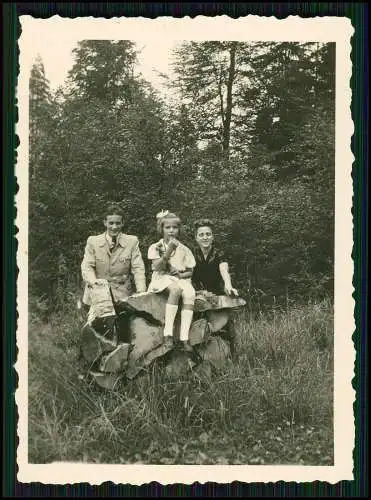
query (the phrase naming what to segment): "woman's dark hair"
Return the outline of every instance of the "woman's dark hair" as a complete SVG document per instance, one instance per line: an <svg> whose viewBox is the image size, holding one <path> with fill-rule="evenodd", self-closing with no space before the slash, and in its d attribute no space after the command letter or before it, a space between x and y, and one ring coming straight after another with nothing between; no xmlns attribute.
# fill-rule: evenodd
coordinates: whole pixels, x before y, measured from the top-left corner
<svg viewBox="0 0 371 500"><path fill-rule="evenodd" d="M209 219L205 218L203 219L199 219L194 222L194 231L196 235L198 230L201 227L210 227L213 231L214 227L214 222Z"/></svg>
<svg viewBox="0 0 371 500"><path fill-rule="evenodd" d="M107 219L108 216L113 215L117 215L122 217L123 220L124 218L124 213L120 206L120 205L112 203L107 206L106 207L104 213L104 219Z"/></svg>

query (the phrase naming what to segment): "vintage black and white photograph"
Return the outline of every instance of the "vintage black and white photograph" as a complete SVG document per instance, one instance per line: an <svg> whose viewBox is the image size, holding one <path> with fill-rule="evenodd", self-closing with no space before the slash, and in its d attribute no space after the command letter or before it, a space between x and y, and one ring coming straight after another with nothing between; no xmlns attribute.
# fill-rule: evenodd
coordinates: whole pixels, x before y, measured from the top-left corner
<svg viewBox="0 0 371 500"><path fill-rule="evenodd" d="M301 466L325 471L335 469L335 438L349 433L349 441L337 448L351 455L353 427L339 429L334 420L337 402L347 419L352 413L352 331L351 202L350 99L339 100L349 94L351 25L339 26L342 42L328 34L324 21L305 36L305 25L292 35L289 24L276 20L271 34L257 22L253 36L246 38L246 30L228 28L225 37L209 18L204 31L200 20L183 35L176 25L166 31L167 22L185 20L146 20L148 29L119 26L119 21L92 19L75 19L34 19L24 15L20 49L26 103L27 115L20 109L20 120L28 129L19 141L28 145L18 164L20 216L26 228L19 230L20 258L26 260L18 287L18 307L25 306L18 333L19 361L28 361L18 389L18 408L28 405L20 425L26 434L19 454L30 464L217 466ZM344 373L348 402L336 398L335 367ZM338 279L348 258L350 271ZM340 49L345 69L338 70ZM346 180L345 191L337 184Z"/></svg>

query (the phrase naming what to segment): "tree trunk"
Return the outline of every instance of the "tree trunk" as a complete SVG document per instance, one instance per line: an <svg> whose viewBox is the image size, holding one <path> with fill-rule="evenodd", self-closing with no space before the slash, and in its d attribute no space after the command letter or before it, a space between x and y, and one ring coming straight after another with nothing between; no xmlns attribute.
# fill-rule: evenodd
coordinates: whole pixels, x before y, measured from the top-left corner
<svg viewBox="0 0 371 500"><path fill-rule="evenodd" d="M222 145L225 158L229 158L230 136L231 121L233 104L233 98L232 93L233 89L233 85L235 77L235 67L236 49L236 45L237 44L233 43L230 48L230 63L228 75L227 88L227 94L225 116L223 127L223 143Z"/></svg>

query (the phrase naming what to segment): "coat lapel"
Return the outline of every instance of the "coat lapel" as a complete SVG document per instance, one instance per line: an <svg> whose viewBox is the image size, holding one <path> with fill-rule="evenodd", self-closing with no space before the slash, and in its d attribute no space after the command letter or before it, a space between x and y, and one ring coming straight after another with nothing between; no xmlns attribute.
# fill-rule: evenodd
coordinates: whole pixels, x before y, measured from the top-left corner
<svg viewBox="0 0 371 500"><path fill-rule="evenodd" d="M110 255L110 251L108 242L106 238L106 233L101 233L103 234L99 235L99 239L98 246L105 249L106 253L109 255Z"/></svg>
<svg viewBox="0 0 371 500"><path fill-rule="evenodd" d="M121 233L119 238L118 240L118 244L123 248L125 248L126 244L125 234Z"/></svg>
<svg viewBox="0 0 371 500"><path fill-rule="evenodd" d="M111 260L111 264L114 265L123 258L124 249L126 246L126 240L123 234L121 233L117 241L117 246L113 252L111 253L110 251Z"/></svg>

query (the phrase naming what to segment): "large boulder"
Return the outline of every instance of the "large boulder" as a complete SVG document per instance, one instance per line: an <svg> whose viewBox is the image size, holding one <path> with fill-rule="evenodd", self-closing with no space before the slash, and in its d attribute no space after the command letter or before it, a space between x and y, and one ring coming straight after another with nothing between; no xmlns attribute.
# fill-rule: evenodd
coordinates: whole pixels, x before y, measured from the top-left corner
<svg viewBox="0 0 371 500"><path fill-rule="evenodd" d="M196 365L196 363L190 354L185 352L175 350L170 357L165 367L165 373L168 378L174 378L178 379L186 374L193 369Z"/></svg>
<svg viewBox="0 0 371 500"><path fill-rule="evenodd" d="M167 297L163 294L148 292L133 295L129 297L124 301L118 303L119 310L125 310L147 317L151 317L153 321L164 324L165 320L165 309L167 301ZM200 292L196 294L194 309L195 313L199 313L212 310L238 309L246 305L246 301L239 297L230 297L223 295L218 296L211 294Z"/></svg>
<svg viewBox="0 0 371 500"><path fill-rule="evenodd" d="M225 368L231 361L231 356L230 347L227 342L218 336L214 336L209 339L207 343L197 346L197 353L201 358L203 362L207 362L211 364L216 370L221 370Z"/></svg>
<svg viewBox="0 0 371 500"><path fill-rule="evenodd" d="M207 310L205 314L209 325L210 331L214 333L218 332L226 326L230 318L230 311L227 309L222 309L220 310Z"/></svg>
<svg viewBox="0 0 371 500"><path fill-rule="evenodd" d="M238 309L243 307L246 305L246 301L239 297L231 297L224 295L214 295L210 293L200 292L196 294L195 305L195 311L200 312L208 311L213 310L234 309Z"/></svg>
<svg viewBox="0 0 371 500"><path fill-rule="evenodd" d="M102 287L96 295L92 294L95 313L100 310L104 316L95 316L83 328L81 342L81 350L83 357L94 368L90 373L101 388L113 389L121 378L133 379L141 372L152 365L155 360L161 358L167 376L175 378L189 372L211 374L211 369L219 370L225 367L230 361L232 338L228 338L228 328L232 310L238 310L246 304L244 299L237 297L217 296L207 293L196 293L194 317L190 330L189 339L194 353L187 353L176 348L178 344L180 327L180 310L177 314L174 325L174 341L175 349L164 345L163 340L163 332L167 299L163 294L148 293L136 294L116 304L112 315L113 304L109 305L107 288ZM101 307L98 300L102 301Z"/></svg>
<svg viewBox="0 0 371 500"><path fill-rule="evenodd" d="M210 335L210 328L209 323L206 318L201 318L194 321L191 326L189 334L189 341L192 347L193 346L207 342Z"/></svg>
<svg viewBox="0 0 371 500"><path fill-rule="evenodd" d="M130 344L122 343L116 347L113 351L106 355L102 357L100 365L100 372L117 373L124 372L128 364L128 360L130 347Z"/></svg>
<svg viewBox="0 0 371 500"><path fill-rule="evenodd" d="M163 342L163 327L151 323L145 318L133 316L129 322L129 326L132 337L131 336L132 349L129 356L127 372L127 377L132 378L145 366L144 361L145 356L152 351L161 346Z"/></svg>
<svg viewBox="0 0 371 500"><path fill-rule="evenodd" d="M163 295L159 294L145 292L145 293L138 294L128 297L125 301L121 301L118 306L120 310L124 310L146 317L150 317L153 322L157 322L163 325L165 322L165 308L167 300Z"/></svg>
<svg viewBox="0 0 371 500"><path fill-rule="evenodd" d="M99 359L105 353L113 351L117 347L117 343L99 334L92 326L87 323L83 326L81 341L81 348L82 354L85 360L89 363L93 363Z"/></svg>

